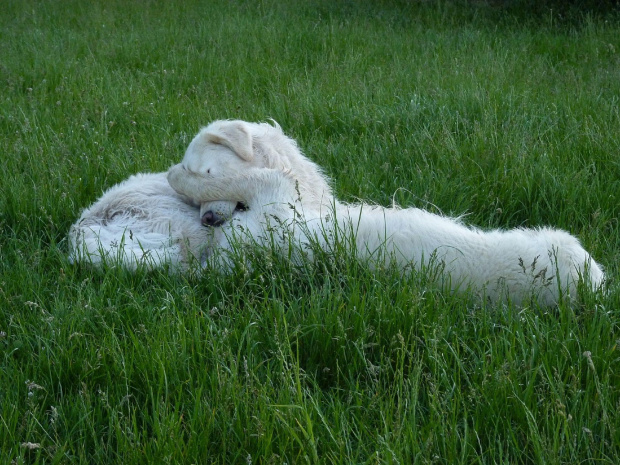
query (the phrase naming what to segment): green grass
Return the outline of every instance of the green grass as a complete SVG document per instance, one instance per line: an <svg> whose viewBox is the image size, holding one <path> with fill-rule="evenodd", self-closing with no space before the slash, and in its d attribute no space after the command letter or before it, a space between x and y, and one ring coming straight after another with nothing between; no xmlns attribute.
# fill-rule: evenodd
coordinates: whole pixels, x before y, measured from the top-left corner
<svg viewBox="0 0 620 465"><path fill-rule="evenodd" d="M620 23L617 15L573 17L568 21L549 13L533 19L517 9L464 2L226 1L150 2L8 1L3 2L0 20L0 460L1 464L292 463L610 463L620 463L620 292L617 285L620 259ZM65 235L79 213L108 187L139 171L162 171L180 160L188 142L202 125L219 118L275 119L332 178L339 198L420 207L452 214L468 213L467 222L483 227L557 226L577 235L610 275L608 295L583 294L576 308L479 307L430 287L423 274L403 277L392 270L374 273L342 256L300 270L284 260L258 257L251 272L240 268L231 275L171 276L165 270L132 274L113 268L100 271L67 263Z"/></svg>

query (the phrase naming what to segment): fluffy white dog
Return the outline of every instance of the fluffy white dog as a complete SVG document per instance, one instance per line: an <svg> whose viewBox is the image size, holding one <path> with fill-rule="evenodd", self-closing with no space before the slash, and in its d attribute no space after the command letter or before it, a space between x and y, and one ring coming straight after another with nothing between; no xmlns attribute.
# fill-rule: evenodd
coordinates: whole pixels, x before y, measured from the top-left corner
<svg viewBox="0 0 620 465"><path fill-rule="evenodd" d="M166 173L137 174L109 189L90 207L84 210L69 232L70 260L99 265L103 263L118 264L131 269L144 265L153 268L169 264L174 272L184 270L196 259L203 262L210 253L214 229L202 226L198 206L172 189L166 179ZM192 170L211 174L241 172L249 168L266 167L283 171L293 170L302 181L299 187L305 198L317 205L324 199L331 199L331 190L318 166L303 156L293 140L285 136L279 128L266 124L256 124L239 121L216 121L200 131L190 144L186 155ZM204 207L210 214L203 218L205 225L218 226L244 206L235 201L216 201Z"/></svg>
<svg viewBox="0 0 620 465"><path fill-rule="evenodd" d="M291 142L277 127L233 121L213 123L219 128L217 140L199 135L190 146L182 163L169 170L168 179L174 190L201 203L202 223L224 226L212 229L213 239L211 251L235 249L239 243L257 243L289 253L311 259L313 244L329 252L343 239L359 258L375 265L396 265L402 268L430 269L438 273L440 284L455 292L469 290L492 302L502 301L509 297L517 305L534 296L541 305L554 305L564 296L574 300L580 281L593 288L599 288L605 278L602 269L583 248L577 239L566 232L550 228L483 231L464 225L457 219L437 215L415 208L387 208L362 204L350 205L338 202L331 194L327 180L316 165L305 158L293 144L295 157L300 164L292 164L287 156L277 150L270 155L282 160L265 169L264 164L252 162L257 157L256 137ZM214 201L242 202L248 209L223 216L211 209L209 203ZM222 150L214 150L210 143L226 146L237 158L226 157L226 162L219 159ZM260 127L259 135L253 132Z"/></svg>

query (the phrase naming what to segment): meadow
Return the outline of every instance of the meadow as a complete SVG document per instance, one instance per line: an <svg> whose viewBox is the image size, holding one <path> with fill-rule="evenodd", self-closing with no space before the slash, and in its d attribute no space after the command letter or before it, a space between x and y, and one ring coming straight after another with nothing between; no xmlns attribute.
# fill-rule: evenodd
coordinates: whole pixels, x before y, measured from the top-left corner
<svg viewBox="0 0 620 465"><path fill-rule="evenodd" d="M430 464L620 464L620 224L620 14L528 14L501 2L293 0L158 1L3 1L0 21L0 463L13 464ZM346 255L299 268L278 257L257 256L253 267L224 275L209 269L200 274L174 275L165 270L128 272L113 266L101 270L68 262L66 236L71 223L107 188L139 171L164 171L181 160L187 144L200 127L222 117L264 122L273 117L329 175L341 200L414 206L449 215L465 215L465 222L484 228L556 226L576 235L608 273L607 293L582 292L573 308L564 302L553 308L481 304L436 290L423 273L372 272Z"/></svg>

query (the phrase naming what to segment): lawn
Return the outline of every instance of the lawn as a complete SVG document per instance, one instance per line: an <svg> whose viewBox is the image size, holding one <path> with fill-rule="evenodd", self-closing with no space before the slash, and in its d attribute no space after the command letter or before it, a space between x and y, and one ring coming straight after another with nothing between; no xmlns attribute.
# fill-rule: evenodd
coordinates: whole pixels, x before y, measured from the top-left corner
<svg viewBox="0 0 620 465"><path fill-rule="evenodd" d="M129 1L7 1L0 17L0 464L114 464L481 463L529 464L620 463L620 223L620 13L537 11L535 16L506 2L293 0ZM109 187L139 171L164 171L181 160L186 146L201 126L222 118L277 122L327 172L340 199L412 206L453 215L481 228L556 226L575 234L608 272L607 293L583 292L573 308L563 303L554 308L479 305L466 297L448 295L433 287L424 273L374 272L343 255L300 267L276 257L257 256L252 266L225 275L209 269L199 274L176 275L164 270L130 272L111 266L101 270L67 261L66 233L81 211Z"/></svg>

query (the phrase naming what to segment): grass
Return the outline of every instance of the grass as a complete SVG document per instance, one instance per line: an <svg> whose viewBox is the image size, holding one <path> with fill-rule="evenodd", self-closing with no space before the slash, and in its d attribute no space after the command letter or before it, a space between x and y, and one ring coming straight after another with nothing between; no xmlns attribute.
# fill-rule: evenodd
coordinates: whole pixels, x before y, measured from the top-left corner
<svg viewBox="0 0 620 465"><path fill-rule="evenodd" d="M620 293L617 286L620 257L619 202L620 184L620 27L617 14L573 16L569 22L551 12L531 20L517 9L455 2L233 1L143 2L7 1L0 17L0 350L0 462L9 464L278 463L620 463ZM429 287L423 274L403 277L392 270L373 273L342 256L300 270L281 259L258 257L251 272L240 268L230 275L170 276L165 270L132 274L111 267L100 271L67 263L65 234L80 212L110 186L139 171L162 171L179 161L188 142L201 126L217 118L275 119L332 178L339 197L420 207L452 214L467 214L467 222L483 227L556 226L576 234L609 273L607 295L583 294L577 308L479 307Z"/></svg>

